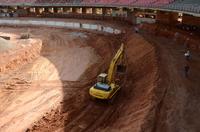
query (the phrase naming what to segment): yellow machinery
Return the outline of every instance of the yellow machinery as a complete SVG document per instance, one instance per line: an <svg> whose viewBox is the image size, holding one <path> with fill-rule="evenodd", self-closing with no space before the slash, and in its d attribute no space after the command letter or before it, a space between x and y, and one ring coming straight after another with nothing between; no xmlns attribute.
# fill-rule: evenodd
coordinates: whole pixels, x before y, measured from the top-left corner
<svg viewBox="0 0 200 132"><path fill-rule="evenodd" d="M119 84L116 84L115 81L115 71L120 69L121 70L123 69L122 65L118 65L118 64L123 62L124 54L124 44L122 44L120 48L117 52L115 56L114 57L111 62L108 70L108 74L104 73L101 73L97 78L97 82L94 86L89 89L89 94L93 97L99 99L108 100L112 100L116 94L120 89L120 88Z"/></svg>

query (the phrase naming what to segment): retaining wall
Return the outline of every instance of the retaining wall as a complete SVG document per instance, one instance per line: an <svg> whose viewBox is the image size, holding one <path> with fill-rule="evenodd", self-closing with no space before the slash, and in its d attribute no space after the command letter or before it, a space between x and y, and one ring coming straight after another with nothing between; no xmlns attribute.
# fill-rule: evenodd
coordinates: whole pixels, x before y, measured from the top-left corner
<svg viewBox="0 0 200 132"><path fill-rule="evenodd" d="M0 19L0 25L11 25L26 26L41 26L54 27L65 28L80 29L93 30L103 32L114 34L121 34L121 30L113 27L106 26L99 24L84 23L76 22L66 22L60 21L44 20L22 20L6 19Z"/></svg>

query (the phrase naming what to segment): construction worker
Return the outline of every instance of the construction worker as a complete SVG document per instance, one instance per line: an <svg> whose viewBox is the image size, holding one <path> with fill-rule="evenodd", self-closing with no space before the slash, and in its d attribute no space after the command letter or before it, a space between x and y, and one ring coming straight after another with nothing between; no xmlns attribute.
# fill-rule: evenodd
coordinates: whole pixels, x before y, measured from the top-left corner
<svg viewBox="0 0 200 132"><path fill-rule="evenodd" d="M174 35L174 42L176 43L178 39L179 35L179 33L177 31Z"/></svg>
<svg viewBox="0 0 200 132"><path fill-rule="evenodd" d="M187 61L189 61L190 57L190 51L188 49L187 51L184 55Z"/></svg>
<svg viewBox="0 0 200 132"><path fill-rule="evenodd" d="M184 67L184 69L185 77L188 78L188 73L190 69L189 65L187 63Z"/></svg>
<svg viewBox="0 0 200 132"><path fill-rule="evenodd" d="M136 25L134 28L135 33L139 33L139 29Z"/></svg>

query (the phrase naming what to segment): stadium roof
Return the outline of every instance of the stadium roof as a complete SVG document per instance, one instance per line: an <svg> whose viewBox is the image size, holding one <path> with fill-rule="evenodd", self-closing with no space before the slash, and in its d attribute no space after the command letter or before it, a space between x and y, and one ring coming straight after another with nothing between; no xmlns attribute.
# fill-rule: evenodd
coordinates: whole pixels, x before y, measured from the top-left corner
<svg viewBox="0 0 200 132"><path fill-rule="evenodd" d="M1 6L55 6L63 6L70 7L74 6L79 7L120 7L137 8L152 9L168 11L181 12L188 14L194 15L196 16L200 16L200 0L1 0L0 3Z"/></svg>

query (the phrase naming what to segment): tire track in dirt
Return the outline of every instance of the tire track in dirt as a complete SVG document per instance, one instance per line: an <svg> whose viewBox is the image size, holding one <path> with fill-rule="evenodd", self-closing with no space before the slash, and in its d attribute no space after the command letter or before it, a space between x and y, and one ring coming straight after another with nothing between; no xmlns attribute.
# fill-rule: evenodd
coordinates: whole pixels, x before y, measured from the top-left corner
<svg viewBox="0 0 200 132"><path fill-rule="evenodd" d="M165 76L162 75L163 83L166 83L164 89L165 89L162 97L159 104L157 114L155 121L154 131L159 131L163 129L167 129L169 131L184 131L184 130L183 126L187 126L184 120L184 116L183 112L185 108L187 97L188 99L188 94L186 91L186 84L182 83L183 81L183 77L181 77L181 73L178 68L180 68L177 63L178 58L179 60L178 64L181 64L183 60L180 60L178 57L180 53L180 48L175 54L172 48L177 46L172 43L173 42L165 43L166 39L157 37L153 39L149 37L152 35L146 35L145 33L145 38L153 44L156 45L159 50L161 59L162 59L161 64L163 69L161 70L166 72ZM176 115L165 119L163 123L160 123L166 115L164 114L169 113L172 115ZM167 112L165 111L166 107L168 107L168 111ZM168 104L171 100L173 102L169 104Z"/></svg>
<svg viewBox="0 0 200 132"><path fill-rule="evenodd" d="M104 100L103 102L93 101L95 102L89 101L87 106L72 120L67 124L66 125L64 129L65 131L78 132L91 132L97 129L97 125L98 126L104 123L106 123L102 121L104 121L110 117L115 110L116 107L112 105L106 104L105 104Z"/></svg>

